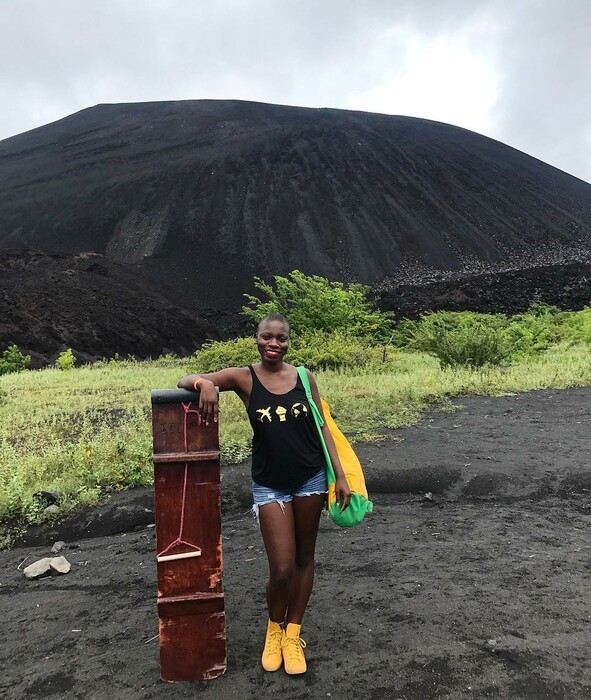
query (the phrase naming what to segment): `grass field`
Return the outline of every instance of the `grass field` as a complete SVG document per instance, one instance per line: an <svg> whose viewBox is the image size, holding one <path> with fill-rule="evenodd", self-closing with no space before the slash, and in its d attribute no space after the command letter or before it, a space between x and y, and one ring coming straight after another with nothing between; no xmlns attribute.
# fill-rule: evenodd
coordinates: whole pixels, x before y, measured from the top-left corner
<svg viewBox="0 0 591 700"><path fill-rule="evenodd" d="M0 378L0 518L6 542L6 531L49 517L32 494L43 489L63 494L60 515L80 505L93 505L108 491L149 484L152 480L150 410L150 389L175 387L180 376L199 370L192 358L141 362L129 361L100 363L69 370L49 369L8 374ZM355 439L378 439L380 427L394 428L414 423L426 407L445 407L451 397L473 394L496 394L591 384L591 348L587 344L572 346L556 345L532 359L501 368L475 370L463 369L441 369L438 360L421 352L392 351L386 372L373 370L321 371L315 373L323 396L329 401L341 428ZM222 395L220 432L223 464L241 461L249 454L250 431L241 402L234 395Z"/></svg>

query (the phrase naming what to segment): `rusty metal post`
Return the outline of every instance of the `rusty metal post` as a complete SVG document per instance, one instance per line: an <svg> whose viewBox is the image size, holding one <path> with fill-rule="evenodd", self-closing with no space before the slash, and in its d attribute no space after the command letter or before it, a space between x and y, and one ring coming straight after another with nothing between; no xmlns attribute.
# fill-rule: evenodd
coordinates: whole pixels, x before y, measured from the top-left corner
<svg viewBox="0 0 591 700"><path fill-rule="evenodd" d="M154 476L159 626L161 677L166 681L209 680L223 674L227 665L224 603L220 487L220 459L217 423L211 422L207 427L197 411L199 393L180 389L152 391L152 412L154 451Z"/></svg>

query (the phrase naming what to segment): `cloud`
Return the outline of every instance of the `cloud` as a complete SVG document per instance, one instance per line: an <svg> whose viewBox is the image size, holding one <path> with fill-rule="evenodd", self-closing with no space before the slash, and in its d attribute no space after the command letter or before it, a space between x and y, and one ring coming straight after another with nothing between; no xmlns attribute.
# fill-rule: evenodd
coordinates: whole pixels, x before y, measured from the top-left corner
<svg viewBox="0 0 591 700"><path fill-rule="evenodd" d="M591 4L584 0L561 3L556 0L365 0L280 0L84 0L23 0L4 4L0 38L0 93L10 108L0 113L0 138L38 126L96 103L215 98L362 109L425 117L458 124L492 136L587 179L591 180L591 127L587 126L591 95L591 44L585 34L591 18Z"/></svg>
<svg viewBox="0 0 591 700"><path fill-rule="evenodd" d="M530 1L515 3L508 19L500 53L502 57L499 98L492 113L494 126L492 132L497 138L591 182L591 125L588 117L591 112L591 42L588 37L591 24L591 4L583 0L566 3Z"/></svg>
<svg viewBox="0 0 591 700"><path fill-rule="evenodd" d="M462 34L442 35L430 40L409 27L406 31L391 31L377 43L373 52L387 56L383 60L376 58L374 63L383 64L388 60L388 44L395 42L399 48L400 55L390 70L386 78L348 99L347 104L348 108L427 118L460 126L482 133L488 133L492 128L491 112L497 99L498 87L498 77L493 64L484 51L471 47L468 39L472 34Z"/></svg>
<svg viewBox="0 0 591 700"><path fill-rule="evenodd" d="M402 26L411 12L424 22L430 2L417 3L410 2L335 0L319 3L308 0L226 0L215 2L184 0L79 2L75 0L22 0L6 9L0 37L0 59L7 68L0 77L0 89L11 96L14 109L10 117L3 116L2 134L29 127L32 115L59 112L59 116L96 103L171 99L236 98L318 106L343 106L350 94L359 92L390 67L369 61L375 35L385 27ZM451 23L465 3L454 0L442 0L429 14L429 25Z"/></svg>

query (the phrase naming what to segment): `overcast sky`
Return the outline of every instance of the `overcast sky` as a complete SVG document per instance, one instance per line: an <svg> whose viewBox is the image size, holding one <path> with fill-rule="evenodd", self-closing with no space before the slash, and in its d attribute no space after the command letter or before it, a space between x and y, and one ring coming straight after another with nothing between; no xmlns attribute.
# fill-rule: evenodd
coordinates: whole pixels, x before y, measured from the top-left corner
<svg viewBox="0 0 591 700"><path fill-rule="evenodd" d="M591 0L0 0L0 139L53 121L83 108L104 103L191 99L239 99L315 107L334 107L422 117L462 126L502 141L591 183Z"/></svg>

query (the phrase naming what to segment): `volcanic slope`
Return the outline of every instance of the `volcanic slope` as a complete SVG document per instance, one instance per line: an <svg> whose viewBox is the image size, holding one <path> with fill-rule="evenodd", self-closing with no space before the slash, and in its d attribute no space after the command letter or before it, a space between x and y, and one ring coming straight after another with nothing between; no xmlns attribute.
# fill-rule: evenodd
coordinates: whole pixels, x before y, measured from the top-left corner
<svg viewBox="0 0 591 700"><path fill-rule="evenodd" d="M70 347L79 360L90 361L105 357L132 355L138 358L156 357L169 352L187 355L201 346L205 340L220 338L217 330L207 321L197 316L195 310L180 304L176 294L165 286L127 266L119 264L92 253L70 254L55 252L9 250L0 252L0 352L14 343L25 353L32 355L32 366L39 367L53 361L60 352Z"/></svg>
<svg viewBox="0 0 591 700"><path fill-rule="evenodd" d="M463 129L427 120L330 109L299 108L237 101L188 101L94 106L59 121L0 142L0 248L37 248L74 253L92 251L156 274L204 309L238 308L255 275L284 274L295 268L335 279L373 284L383 279L410 280L429 270L483 271L588 260L591 247L591 185L498 142Z"/></svg>

